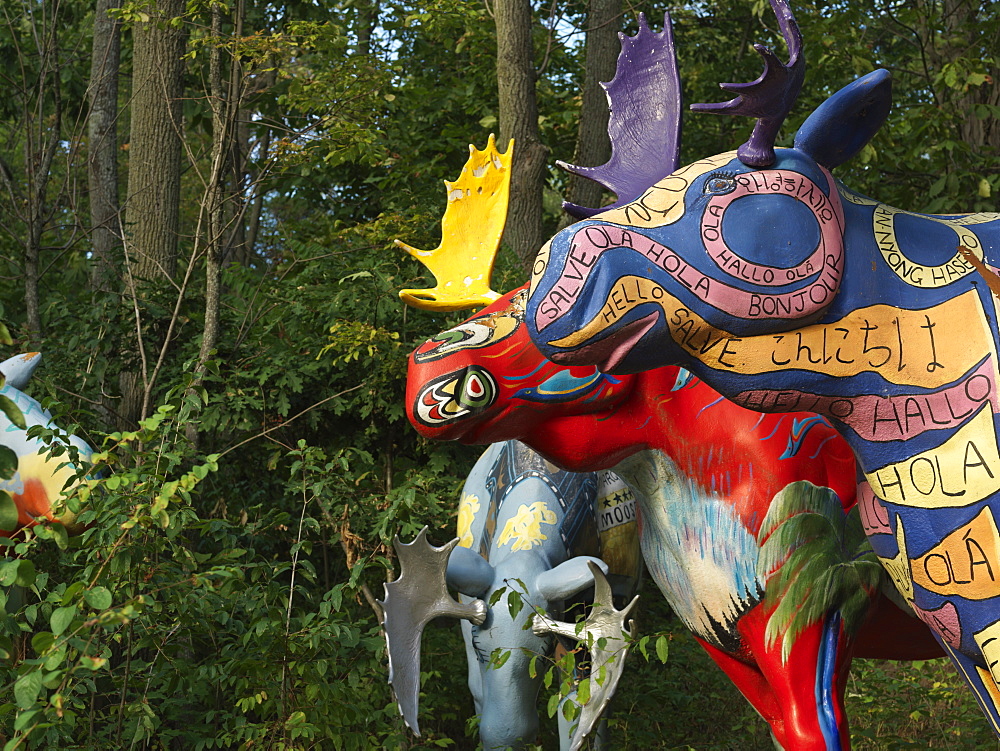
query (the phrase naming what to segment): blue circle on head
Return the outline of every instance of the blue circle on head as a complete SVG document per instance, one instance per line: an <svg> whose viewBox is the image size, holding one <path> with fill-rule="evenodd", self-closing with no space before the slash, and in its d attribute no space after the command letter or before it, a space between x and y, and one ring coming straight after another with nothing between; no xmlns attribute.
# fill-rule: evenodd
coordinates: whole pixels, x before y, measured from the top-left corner
<svg viewBox="0 0 1000 751"><path fill-rule="evenodd" d="M722 229L723 239L732 253L741 258L754 263L782 268L794 267L814 252L819 244L821 235L819 221L808 206L791 196L775 194L741 196L728 206L723 216Z"/></svg>
<svg viewBox="0 0 1000 751"><path fill-rule="evenodd" d="M956 256L959 237L954 228L939 222L928 222L925 217L912 215L900 212L893 214L893 228L897 247L907 260L924 265L936 266L946 263ZM969 233L974 235L973 228L968 228Z"/></svg>

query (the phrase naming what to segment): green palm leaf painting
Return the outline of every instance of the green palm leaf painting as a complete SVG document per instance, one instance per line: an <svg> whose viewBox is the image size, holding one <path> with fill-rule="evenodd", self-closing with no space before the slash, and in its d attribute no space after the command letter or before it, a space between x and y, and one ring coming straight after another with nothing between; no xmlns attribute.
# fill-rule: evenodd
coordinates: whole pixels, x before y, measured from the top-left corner
<svg viewBox="0 0 1000 751"><path fill-rule="evenodd" d="M796 638L805 628L835 612L840 614L846 631L854 634L863 622L870 604L870 594L882 585L883 570L865 536L857 507L845 514L839 499L833 491L799 480L788 485L774 497L758 534L760 549L756 574L766 582L764 602L775 609L767 622L766 637L769 645L781 641L783 659L787 659Z"/></svg>

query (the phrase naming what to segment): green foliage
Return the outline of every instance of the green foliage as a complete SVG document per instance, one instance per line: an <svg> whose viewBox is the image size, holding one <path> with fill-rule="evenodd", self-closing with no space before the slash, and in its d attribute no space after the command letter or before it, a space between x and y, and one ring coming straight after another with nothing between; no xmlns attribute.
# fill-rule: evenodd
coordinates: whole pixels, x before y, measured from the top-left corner
<svg viewBox="0 0 1000 751"><path fill-rule="evenodd" d="M80 537L45 523L1 540L9 554L0 564L1 733L8 748L470 748L476 743L458 630L430 627L425 631L420 741L408 737L389 694L373 600L392 565L391 535L411 536L426 523L449 538L459 487L478 449L423 441L408 427L403 409L406 356L418 342L464 318L402 309L398 289L426 286L425 270L392 246L393 237L427 248L436 244L444 201L441 180L456 178L472 141L481 146L497 127L494 26L490 6L458 0L301 3L249 6L237 29L232 6L193 1L173 23L188 32L180 254L185 273L153 290L138 314L127 297L127 259L112 258L113 292L90 289L92 254L85 153L93 5L75 0L52 6L18 2L0 27L6 97L0 103L0 272L0 342L11 351L42 349L47 361L28 390L54 412L57 424L89 440L99 451L66 504L86 527ZM896 105L883 132L838 176L860 191L913 210L996 209L999 152L973 137L990 129L1000 106L988 96L995 70L997 14L985 8L945 19L941 3L898 4L804 0L795 3L810 65L804 92L780 139L785 145L809 110L856 75L885 64L896 72ZM643 602L644 631L637 651L656 660L633 660L619 688L613 743L622 748L770 748L764 725L652 593ZM199 361L205 323L204 212L215 125L208 91L213 49L223 52L224 74L233 74L247 137L227 232L262 205L255 245L223 270L219 337L207 362ZM938 747L987 747L968 696L932 667L913 673L868 673L852 718L860 746L901 748L933 736ZM718 100L718 81L753 80L761 71L754 40L784 50L769 9L761 0L671 5L687 102ZM838 521L817 507L777 528L771 539L802 542L775 577L796 600L812 579L807 607L782 616L799 619L837 607L850 622L872 580L871 559L853 542L857 521ZM584 49L585 3L537 5L534 33L542 137L554 158L572 159ZM685 113L684 161L733 148L750 132L747 120ZM150 408L141 424L122 424L122 375L141 368L128 345L142 316ZM539 698L553 716L572 683L571 656L535 658L532 669L552 691ZM25 241L38 239L41 335L28 330L24 298ZM133 25L149 20L148 2L123 5L122 82L129 81ZM131 92L124 85L119 98L120 195L126 197ZM57 147L34 220L25 210L43 144ZM500 253L495 289L511 289L525 281L513 255ZM551 171L545 221L554 229L563 174ZM0 529L13 522L11 498L0 492ZM512 592L506 606L519 617L532 605ZM939 703L917 708L913 686ZM0 475L14 470L10 456L0 450ZM221 29L210 26L213 6L225 13ZM656 27L663 3L643 8ZM545 727L542 744L554 746L554 728ZM366 12L380 5L378 23L368 24ZM370 26L370 48L361 50L361 32ZM635 33L632 11L622 24Z"/></svg>
<svg viewBox="0 0 1000 751"><path fill-rule="evenodd" d="M967 687L946 659L904 663L856 660L848 683L846 706L851 719L852 747L861 751L880 751L884 749L946 749L963 750L996 749L1000 746Z"/></svg>
<svg viewBox="0 0 1000 751"><path fill-rule="evenodd" d="M24 588L20 605L9 594L0 636L4 650L20 659L3 667L14 697L0 711L6 734L20 744L66 745L83 733L94 748L123 747L131 743L180 744L184 748L226 748L255 744L289 747L383 748L397 733L381 666L382 639L371 612L354 600L366 589L366 571L384 571L385 561L360 555L359 542L348 537L346 500L336 491L351 463L300 442L278 460L286 487L267 507L246 508L231 521L198 503L205 484L227 471L225 457L193 455L182 428L205 405L182 402L162 406L135 431L110 433L77 497L87 531L63 554L36 528L25 532L13 551L38 563L37 571L25 557L0 565L0 584ZM354 546L355 562L329 568L330 546L340 533L342 545Z"/></svg>

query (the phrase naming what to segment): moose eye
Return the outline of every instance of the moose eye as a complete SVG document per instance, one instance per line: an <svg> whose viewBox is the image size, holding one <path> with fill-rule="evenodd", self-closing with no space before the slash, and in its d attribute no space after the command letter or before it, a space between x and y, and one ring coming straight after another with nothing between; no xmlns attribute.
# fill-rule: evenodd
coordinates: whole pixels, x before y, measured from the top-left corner
<svg viewBox="0 0 1000 751"><path fill-rule="evenodd" d="M731 192L736 186L735 175L724 173L716 173L708 177L704 184L704 193L711 195L718 195Z"/></svg>

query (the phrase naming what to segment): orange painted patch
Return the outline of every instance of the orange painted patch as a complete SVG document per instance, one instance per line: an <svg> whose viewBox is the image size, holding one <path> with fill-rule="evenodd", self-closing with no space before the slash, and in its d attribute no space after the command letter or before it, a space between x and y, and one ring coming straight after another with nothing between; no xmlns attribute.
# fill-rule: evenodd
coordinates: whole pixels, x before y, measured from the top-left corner
<svg viewBox="0 0 1000 751"><path fill-rule="evenodd" d="M11 495L18 509L18 520L20 525L29 525L37 523L40 518L45 518L51 521L56 521L51 512L51 505L45 487L39 479L29 478L23 481L24 489L23 493Z"/></svg>

